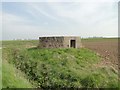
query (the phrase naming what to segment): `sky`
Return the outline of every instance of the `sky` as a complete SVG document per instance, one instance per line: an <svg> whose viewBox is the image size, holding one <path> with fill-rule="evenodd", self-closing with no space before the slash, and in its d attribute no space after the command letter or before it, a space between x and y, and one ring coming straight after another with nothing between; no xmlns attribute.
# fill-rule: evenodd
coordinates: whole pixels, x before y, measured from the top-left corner
<svg viewBox="0 0 120 90"><path fill-rule="evenodd" d="M37 39L41 36L73 36L90 37L94 37L92 36L99 37L117 37L118 35L118 2L114 0L102 0L102 2L93 1L91 2L83 2L86 0L78 2L71 1L73 2L61 2L63 1L56 2L53 0L50 3L49 0L45 2L2 2L2 14L0 15L0 19L2 16L2 39L4 40L23 39Z"/></svg>

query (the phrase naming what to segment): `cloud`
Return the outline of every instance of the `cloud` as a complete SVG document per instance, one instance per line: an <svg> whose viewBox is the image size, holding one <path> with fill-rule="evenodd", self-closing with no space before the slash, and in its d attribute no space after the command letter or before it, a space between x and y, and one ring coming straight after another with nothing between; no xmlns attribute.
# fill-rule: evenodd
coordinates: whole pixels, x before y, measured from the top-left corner
<svg viewBox="0 0 120 90"><path fill-rule="evenodd" d="M55 14L51 13L48 12L48 11L45 11L46 10L46 7L45 6L47 5L43 3L43 5L42 5L42 3L27 3L26 6L28 9L27 12L30 13L34 18L39 18L39 15L41 15L41 14L44 15L46 17L54 21L61 22L61 23L67 24L67 22L65 22L65 20L63 20L58 17L55 16ZM41 6L43 6L42 8ZM47 8L47 9L49 9ZM45 6L44 5L45 5Z"/></svg>
<svg viewBox="0 0 120 90"><path fill-rule="evenodd" d="M100 3L96 2L92 3L87 3L81 2L83 3L75 2L70 2L62 3L64 2L59 3L53 2L49 3L50 2L46 3L31 3L27 4L27 5L29 9L28 11L33 17L38 18L39 18L40 13L41 14L54 21L60 22L67 25L68 26L72 24L77 24L82 26L83 25L90 25L88 26L92 25L99 24L99 23L109 19L116 18L117 12L117 6L115 6L115 3L107 3L109 2L105 3ZM50 10L49 12L47 11ZM116 8L116 12L115 10Z"/></svg>
<svg viewBox="0 0 120 90"><path fill-rule="evenodd" d="M26 14L21 15L13 13L14 12L15 12L13 8L10 12L3 11L3 35L3 39L25 38L39 38L37 37L42 36L47 35L45 36L52 35L75 35L84 37L95 36L117 36L118 27L117 22L118 24L118 20L117 3L111 3L113 2L107 3L101 3L93 2L89 3L79 2L54 2L44 2L39 3L24 3L24 12L22 13L28 13ZM16 9L18 8L16 4Z"/></svg>
<svg viewBox="0 0 120 90"><path fill-rule="evenodd" d="M27 20L26 20L22 17L17 16L12 14L7 13L3 13L3 19L2 17L3 21L2 23L3 25L3 39L8 39L23 38L38 38L40 34L41 35L45 33L45 32L41 30L45 30L46 28L38 26L30 25L29 24ZM49 32L48 30L47 32Z"/></svg>
<svg viewBox="0 0 120 90"><path fill-rule="evenodd" d="M31 0L2 0L2 2L118 2L120 0L33 0L35 1Z"/></svg>
<svg viewBox="0 0 120 90"><path fill-rule="evenodd" d="M2 16L3 20L3 24L9 24L13 23L11 24L20 23L18 24L22 23L25 23L26 21L26 20L22 18L24 17L17 16L13 14L8 13L4 13L3 11Z"/></svg>
<svg viewBox="0 0 120 90"><path fill-rule="evenodd" d="M84 24L89 24L96 23L96 21L100 21L108 18L113 18L113 16L117 15L117 10L115 13L114 10L117 9L117 6L116 8L112 6L114 6L114 3L64 3L64 6L63 3L56 3L58 5L54 5L56 4L54 3L49 3L49 5L56 13L59 17L71 19L81 24L81 23Z"/></svg>
<svg viewBox="0 0 120 90"><path fill-rule="evenodd" d="M63 5L63 3L59 3L58 2L56 6L55 3L49 3L50 7L54 10L59 17L66 18L70 19L76 22L78 26L74 28L74 32L73 33L77 32L82 33L80 34L84 37L85 36L117 36L118 34L118 30L117 26L118 28L117 22L118 24L118 18L117 3L110 3L112 2L108 3L109 2L105 3L99 3L97 2L93 3L64 3L66 5ZM71 26L72 27L77 26L75 25ZM70 28L71 32L73 31ZM77 36L77 33L76 34Z"/></svg>
<svg viewBox="0 0 120 90"><path fill-rule="evenodd" d="M3 38L4 40L13 39L38 39L39 36L43 36L54 35L60 35L58 31L56 31L61 29L62 28L57 29L59 28L53 27L54 28L47 27L36 25L30 25L28 20L27 22L27 19L24 19L24 18L13 14L7 13L3 13L3 19L2 17L3 21L2 23L3 25ZM45 22L43 23L46 25L49 23Z"/></svg>

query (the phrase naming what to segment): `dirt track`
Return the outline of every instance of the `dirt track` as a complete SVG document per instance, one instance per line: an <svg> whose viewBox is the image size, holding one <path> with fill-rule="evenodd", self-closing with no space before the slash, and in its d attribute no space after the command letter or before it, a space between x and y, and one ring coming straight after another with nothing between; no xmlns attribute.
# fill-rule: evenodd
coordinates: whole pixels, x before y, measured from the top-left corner
<svg viewBox="0 0 120 90"><path fill-rule="evenodd" d="M84 46L85 47L90 49L93 50L99 54L100 54L100 55L103 59L101 63L99 65L101 64L104 65L102 64L106 65L110 65L116 68L117 70L118 66L118 40L116 39L101 39L99 40L82 40L82 42Z"/></svg>

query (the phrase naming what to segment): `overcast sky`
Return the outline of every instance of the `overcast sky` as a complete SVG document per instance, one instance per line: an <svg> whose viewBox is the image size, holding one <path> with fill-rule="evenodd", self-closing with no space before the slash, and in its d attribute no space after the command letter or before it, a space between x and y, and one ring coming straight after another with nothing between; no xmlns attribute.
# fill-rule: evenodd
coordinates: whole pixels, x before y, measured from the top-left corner
<svg viewBox="0 0 120 90"><path fill-rule="evenodd" d="M109 37L117 37L118 35L118 2L114 0L107 1L105 0L101 0L104 2L2 2L2 32L3 38L4 40L13 39L38 39L38 37L43 36L68 36L70 35L74 36L89 37L95 36L102 37L100 36Z"/></svg>

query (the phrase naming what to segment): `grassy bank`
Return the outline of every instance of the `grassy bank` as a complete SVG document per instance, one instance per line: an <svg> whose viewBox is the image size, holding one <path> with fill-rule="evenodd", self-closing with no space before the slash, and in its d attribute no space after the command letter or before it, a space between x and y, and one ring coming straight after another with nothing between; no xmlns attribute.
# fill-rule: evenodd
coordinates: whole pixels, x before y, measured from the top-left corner
<svg viewBox="0 0 120 90"><path fill-rule="evenodd" d="M23 73L20 72L22 71L17 70L13 65L8 63L7 61L3 61L2 68L2 88L33 88L33 85L28 81Z"/></svg>
<svg viewBox="0 0 120 90"><path fill-rule="evenodd" d="M0 89L2 89L2 50L0 48Z"/></svg>
<svg viewBox="0 0 120 90"><path fill-rule="evenodd" d="M118 81L117 72L116 72L110 67L97 67L96 64L100 62L101 58L100 56L99 56L94 52L88 49L82 48L84 49L72 49L74 48L68 49L42 49L32 48L32 46L34 46L39 42L35 41L32 44L32 41L14 41L5 41L7 42L3 42L3 47L5 47L3 50L3 60L6 60L11 65L15 65L11 67L13 68L20 71L26 75L25 80L20 80L26 82L26 81L28 78L30 82L28 83L35 83L36 87L43 88L62 88L67 87L67 88L71 87L78 88L84 88L82 87L89 88L96 88L100 87L109 88L114 88L118 87ZM4 61L3 63L3 70L8 71L6 72L13 72L9 75L11 76L11 77L15 75L12 75L17 73L15 72L9 71L7 66L6 68L4 67L6 63ZM11 87L15 86L18 87L13 80L13 85L10 85L3 83L5 87L9 86ZM4 82L8 79L4 78L3 76ZM25 86L22 84L21 85L20 87ZM32 86L28 84L28 86L26 87ZM3 73L4 76L6 76L4 74L6 73ZM18 79L19 81L19 77L17 77ZM21 74L18 75L22 76ZM12 79L10 80L11 82L12 80Z"/></svg>

